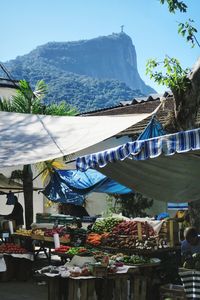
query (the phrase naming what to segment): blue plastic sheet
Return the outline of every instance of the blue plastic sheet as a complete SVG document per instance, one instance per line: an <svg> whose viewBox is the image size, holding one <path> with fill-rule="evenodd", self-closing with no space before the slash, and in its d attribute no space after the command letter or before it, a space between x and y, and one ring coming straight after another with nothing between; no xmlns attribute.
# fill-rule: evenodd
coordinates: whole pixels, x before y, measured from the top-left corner
<svg viewBox="0 0 200 300"><path fill-rule="evenodd" d="M89 169L85 172L74 170L57 170L52 174L51 179L49 183L43 192L44 195L49 199L55 202L69 203L73 204L80 205L84 202L85 196L91 192L95 192L111 194L124 194L133 192L132 190L118 183L113 180L108 178L96 170Z"/></svg>
<svg viewBox="0 0 200 300"><path fill-rule="evenodd" d="M105 176L99 172L93 169L89 169L83 172L76 170L56 170L52 175L51 180L43 192L44 195L49 199L56 202L68 203L72 203L77 205L81 205L84 201L86 195L91 192L97 192L111 194L122 194L133 193L132 190L124 186ZM151 120L145 129L137 139L141 140L158 136L166 134L161 124L157 120L153 116Z"/></svg>

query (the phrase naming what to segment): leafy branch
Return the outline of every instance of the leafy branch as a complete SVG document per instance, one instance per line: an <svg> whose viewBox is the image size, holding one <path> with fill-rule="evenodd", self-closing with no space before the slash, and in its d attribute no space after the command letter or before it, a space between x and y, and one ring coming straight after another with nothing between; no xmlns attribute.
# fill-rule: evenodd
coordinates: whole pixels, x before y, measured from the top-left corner
<svg viewBox="0 0 200 300"><path fill-rule="evenodd" d="M194 20L190 19L184 23L178 23L178 33L184 37L186 37L186 41L190 43L191 43L192 47L193 47L197 44L200 48L200 44L198 41L196 37L197 29L193 26ZM162 4L165 4L166 1L168 5L168 9L170 13L174 13L178 10L183 13L187 12L187 6L183 1L175 0L160 0L161 5Z"/></svg>
<svg viewBox="0 0 200 300"><path fill-rule="evenodd" d="M194 20L190 19L189 18L188 22L183 23L179 23L178 28L178 33L184 37L186 37L186 41L192 44L192 47L196 46L194 45L197 44L200 48L200 44L197 39L195 34L197 33L197 29L193 26L192 27L192 23L194 23Z"/></svg>
<svg viewBox="0 0 200 300"><path fill-rule="evenodd" d="M183 1L175 0L160 0L161 5L162 4L165 4L166 1L168 5L168 9L170 13L175 13L178 9L181 12L186 12L187 10L187 6Z"/></svg>
<svg viewBox="0 0 200 300"><path fill-rule="evenodd" d="M146 74L150 74L149 75L151 79L153 78L155 82L159 83L158 84L167 86L168 88L172 90L172 92L176 91L176 93L180 93L179 94L187 89L191 83L189 78L188 75L190 71L190 69L189 68L183 69L180 64L178 60L175 58L171 58L166 56L162 62L155 61L157 60L155 59L150 59L147 61L146 68ZM164 68L165 72L163 73L164 72L158 69Z"/></svg>

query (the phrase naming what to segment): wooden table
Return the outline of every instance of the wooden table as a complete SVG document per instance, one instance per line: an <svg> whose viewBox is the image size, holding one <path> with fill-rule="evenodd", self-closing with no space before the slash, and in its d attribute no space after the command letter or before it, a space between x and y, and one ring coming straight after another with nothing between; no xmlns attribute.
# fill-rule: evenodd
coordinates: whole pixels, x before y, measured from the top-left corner
<svg viewBox="0 0 200 300"><path fill-rule="evenodd" d="M148 267L149 268L141 267L136 267L128 270L129 272L121 274L117 273L113 274L108 274L107 276L99 278L94 277L92 278L88 277L88 279L74 278L61 278L56 277L52 278L48 278L49 293L48 294L48 300L128 300L145 300L152 299L151 288L152 272L156 266Z"/></svg>

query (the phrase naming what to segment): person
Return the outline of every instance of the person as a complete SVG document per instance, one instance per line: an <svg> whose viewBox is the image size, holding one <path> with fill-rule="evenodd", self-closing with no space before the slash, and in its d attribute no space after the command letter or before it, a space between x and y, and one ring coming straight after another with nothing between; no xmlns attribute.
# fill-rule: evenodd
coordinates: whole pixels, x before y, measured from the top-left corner
<svg viewBox="0 0 200 300"><path fill-rule="evenodd" d="M184 255L189 253L192 254L196 253L200 253L200 237L198 236L198 232L195 227L189 227L185 229L184 234L185 239L182 241L181 246L181 254Z"/></svg>
<svg viewBox="0 0 200 300"><path fill-rule="evenodd" d="M14 198L14 207L11 213L7 215L4 215L4 219L10 220L14 220L16 225L16 228L19 228L24 225L23 209L22 205L18 202L18 199L15 195ZM7 201L7 205L10 205L9 202L10 201Z"/></svg>
<svg viewBox="0 0 200 300"><path fill-rule="evenodd" d="M184 232L187 227L190 227L190 218L188 210L178 210L176 213L175 217L179 224L180 232L180 240L183 241L184 239Z"/></svg>

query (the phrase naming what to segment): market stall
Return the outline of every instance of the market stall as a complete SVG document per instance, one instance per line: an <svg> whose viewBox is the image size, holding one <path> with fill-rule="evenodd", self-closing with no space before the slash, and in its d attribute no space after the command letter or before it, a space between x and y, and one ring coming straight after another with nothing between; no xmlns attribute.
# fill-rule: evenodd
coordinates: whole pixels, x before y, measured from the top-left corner
<svg viewBox="0 0 200 300"><path fill-rule="evenodd" d="M21 281L25 281L29 279L31 275L32 269L32 263L34 258L32 253L30 253L24 248L16 244L12 243L6 243L0 245L0 281L8 281L16 279Z"/></svg>
<svg viewBox="0 0 200 300"><path fill-rule="evenodd" d="M58 299L89 299L88 297L94 297L90 299L147 299L154 288L154 293L159 294L159 290L154 283L158 281L158 274L162 274L166 266L166 256L171 260L172 254L174 258L173 265L170 269L170 277L173 269L178 267L175 263L177 260L177 254L180 251L177 228L174 220L167 220L159 221L143 219L129 220L117 217L113 218L97 219L90 230L87 233L87 238L85 242L82 246L75 246L70 243L56 248L54 254L58 255L61 259L61 266L56 267L51 265L39 270L40 275L46 276L49 284L49 299L53 300ZM102 293L106 288L106 295L102 297ZM113 245L113 233L115 236L115 242ZM60 291L55 294L53 290ZM160 281L160 284L165 283Z"/></svg>

